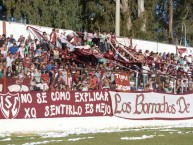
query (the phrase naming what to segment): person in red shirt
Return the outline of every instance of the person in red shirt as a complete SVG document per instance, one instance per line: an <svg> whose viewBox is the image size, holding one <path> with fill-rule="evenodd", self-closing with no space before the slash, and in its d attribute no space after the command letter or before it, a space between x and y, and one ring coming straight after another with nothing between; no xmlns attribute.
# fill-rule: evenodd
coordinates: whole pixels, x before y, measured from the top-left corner
<svg viewBox="0 0 193 145"><path fill-rule="evenodd" d="M56 29L52 29L52 33L50 35L50 40L52 44L56 45L57 35L57 34L55 30Z"/></svg>
<svg viewBox="0 0 193 145"><path fill-rule="evenodd" d="M91 88L94 90L98 89L97 88L97 79L95 75L93 75L91 79Z"/></svg>
<svg viewBox="0 0 193 145"><path fill-rule="evenodd" d="M46 72L42 74L42 78L45 82L45 83L49 84L49 74L47 70Z"/></svg>
<svg viewBox="0 0 193 145"><path fill-rule="evenodd" d="M89 88L93 90L96 90L97 86L97 79L94 73L95 72L90 72L89 75Z"/></svg>
<svg viewBox="0 0 193 145"><path fill-rule="evenodd" d="M25 71L26 74L28 68L29 68L31 61L30 56L29 58L29 54L25 57L24 61L24 65Z"/></svg>
<svg viewBox="0 0 193 145"><path fill-rule="evenodd" d="M42 54L43 62L47 63L48 61L49 55L48 57L49 53L50 52L44 51Z"/></svg>

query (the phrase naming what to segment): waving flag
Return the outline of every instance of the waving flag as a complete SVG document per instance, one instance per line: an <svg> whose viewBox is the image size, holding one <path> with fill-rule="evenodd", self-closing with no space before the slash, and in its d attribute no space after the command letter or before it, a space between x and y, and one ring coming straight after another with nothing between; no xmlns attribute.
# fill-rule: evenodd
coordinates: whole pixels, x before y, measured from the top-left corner
<svg viewBox="0 0 193 145"><path fill-rule="evenodd" d="M180 55L188 51L187 50L186 48L178 48L176 45L176 54L180 54Z"/></svg>

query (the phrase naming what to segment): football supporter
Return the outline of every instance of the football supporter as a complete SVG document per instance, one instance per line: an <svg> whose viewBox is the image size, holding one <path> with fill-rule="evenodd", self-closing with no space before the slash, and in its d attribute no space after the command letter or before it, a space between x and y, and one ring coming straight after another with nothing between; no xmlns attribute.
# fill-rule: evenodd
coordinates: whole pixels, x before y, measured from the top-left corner
<svg viewBox="0 0 193 145"><path fill-rule="evenodd" d="M54 29L50 35L43 31L44 40L40 42L30 36L25 38L22 34L17 42L13 34L6 38L6 35L1 35L0 40L0 78L18 78L23 79L28 78L32 80L29 85L33 86L29 89L34 91L39 90L45 91L50 90L73 90L84 91L101 89L110 90L118 89L116 87L117 83L114 78L114 72L126 72L130 76L127 78L130 83L130 87L129 91L154 91L179 94L193 92L193 82L192 84L193 76L193 68L192 66L193 62L192 55L186 56L170 53L163 53L151 52L147 50L143 52L140 50L136 51L132 46L128 47L117 45L116 41L116 37L112 32L108 34L104 31L103 33L98 32L94 32L92 37L85 32L83 44L88 45L84 48L89 49L97 55L101 55L105 56L102 58L81 53L75 52L76 45L80 47L80 42L74 42L70 44L65 33L58 34L60 33ZM93 43L88 43L84 41L88 41ZM89 36L89 40L85 37ZM61 42L61 48L59 48L60 44Z"/></svg>

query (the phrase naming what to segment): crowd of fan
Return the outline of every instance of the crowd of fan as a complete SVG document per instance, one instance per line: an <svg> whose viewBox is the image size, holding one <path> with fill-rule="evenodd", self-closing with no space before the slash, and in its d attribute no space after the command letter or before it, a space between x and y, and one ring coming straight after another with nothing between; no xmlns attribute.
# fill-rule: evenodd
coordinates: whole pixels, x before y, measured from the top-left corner
<svg viewBox="0 0 193 145"><path fill-rule="evenodd" d="M94 67L78 61L70 57L70 52L72 48L67 43L65 34L58 35L54 29L52 33L49 37L44 31L43 36L45 36L45 41L40 42L36 39L32 39L29 35L26 39L22 34L19 39L16 40L12 34L8 37L4 34L0 36L0 78L11 78L31 78L30 89L38 91L41 90L45 91L50 90L74 90L81 91L105 89L116 90L116 83L114 79L114 72L119 72L123 71L129 74L130 83L129 85L131 91L155 91L159 92L180 94L193 92L193 84L192 77L193 69L192 65L193 59L192 55L186 56L170 53L165 53L149 52L147 49L144 53L140 50L137 51L130 47L121 46L114 42L116 38L114 34L104 32L99 34L94 32L92 36L88 38L85 31L82 45L90 45L92 50L104 54L106 58L97 59ZM49 41L56 44L59 43L55 40L61 40L59 41L62 45L62 48L51 48L48 42ZM119 54L128 59L128 62L123 62ZM120 48L123 47L130 53L127 53Z"/></svg>

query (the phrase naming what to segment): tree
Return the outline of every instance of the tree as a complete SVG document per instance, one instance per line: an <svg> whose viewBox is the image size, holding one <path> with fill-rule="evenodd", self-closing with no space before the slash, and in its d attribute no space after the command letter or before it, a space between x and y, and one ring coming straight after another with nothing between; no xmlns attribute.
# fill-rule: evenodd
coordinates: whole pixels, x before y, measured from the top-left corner
<svg viewBox="0 0 193 145"><path fill-rule="evenodd" d="M174 37L176 41L177 45L179 42L179 44L186 45L188 43L190 43L187 45L193 45L193 1L191 0L183 0L185 1L179 0L173 0L174 9L173 16L174 17L173 22ZM186 39L188 42L185 42Z"/></svg>
<svg viewBox="0 0 193 145"><path fill-rule="evenodd" d="M81 0L48 0L19 0L3 0L4 7L6 8L6 13L8 20L12 16L16 18L16 19L18 23L21 18L26 17L29 24L41 25L46 26L63 28L67 29L80 30L82 26L81 17L82 5Z"/></svg>
<svg viewBox="0 0 193 145"><path fill-rule="evenodd" d="M168 39L170 44L173 44L174 43L173 34L173 0L169 0L169 6L168 4L169 8L169 21L168 32L169 30L168 35Z"/></svg>
<svg viewBox="0 0 193 145"><path fill-rule="evenodd" d="M138 0L138 17L142 19L142 24L143 22L141 29L144 33L146 30L146 20L145 16L144 12L145 14L144 4L144 0Z"/></svg>
<svg viewBox="0 0 193 145"><path fill-rule="evenodd" d="M121 36L133 37L141 39L152 40L162 42L167 42L175 44L184 44L189 43L193 45L193 0L140 0L136 1L132 0L121 0L121 30ZM20 22L20 19L26 17L29 24L31 24L69 29L77 31L83 30L83 26L85 26L89 32L96 30L99 31L108 31L106 32L114 31L115 25L115 0L2 0L3 2L4 11L6 14L8 21L12 16L15 17L17 22ZM86 7L85 11L82 10Z"/></svg>
<svg viewBox="0 0 193 145"><path fill-rule="evenodd" d="M114 31L115 23L115 5L114 1L110 0L101 0L99 1L88 1L87 4L87 10L86 14L87 22L87 29L93 31L95 30L100 31L104 31L104 30L108 32L113 31Z"/></svg>

